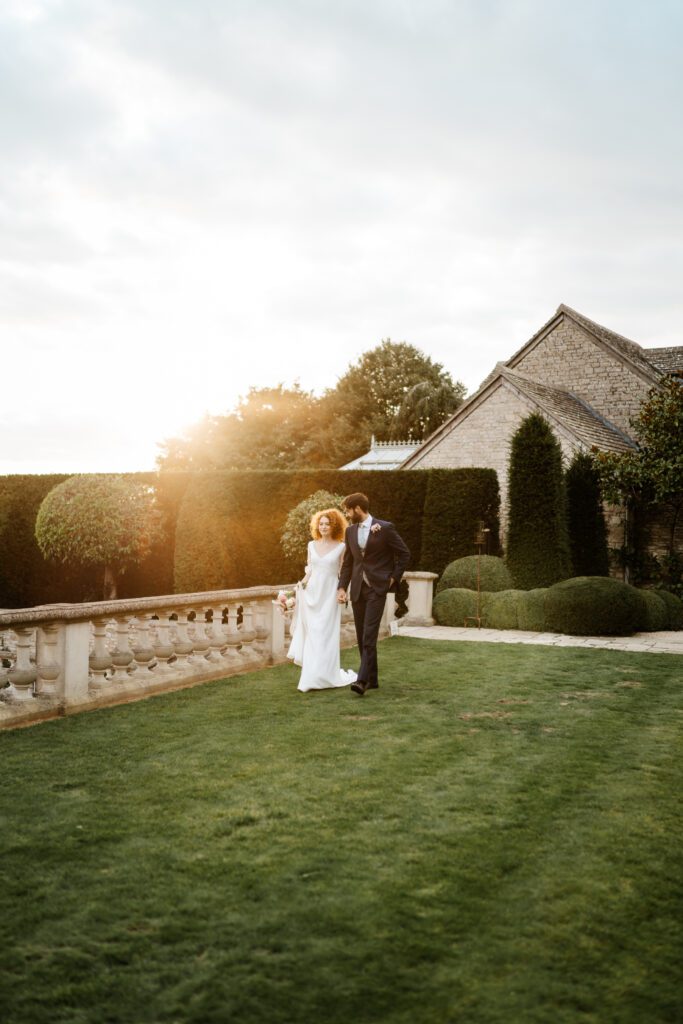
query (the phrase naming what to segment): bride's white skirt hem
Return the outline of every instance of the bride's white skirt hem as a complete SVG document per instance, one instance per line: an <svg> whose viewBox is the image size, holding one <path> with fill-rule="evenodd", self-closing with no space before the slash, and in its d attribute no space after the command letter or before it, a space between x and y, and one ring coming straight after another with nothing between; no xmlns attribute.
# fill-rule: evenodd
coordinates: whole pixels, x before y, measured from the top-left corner
<svg viewBox="0 0 683 1024"><path fill-rule="evenodd" d="M347 686L356 681L358 675L354 671L341 669L338 681L319 680L314 683L309 683L302 687L301 682L297 688L300 692L307 692L332 688L339 688Z"/></svg>

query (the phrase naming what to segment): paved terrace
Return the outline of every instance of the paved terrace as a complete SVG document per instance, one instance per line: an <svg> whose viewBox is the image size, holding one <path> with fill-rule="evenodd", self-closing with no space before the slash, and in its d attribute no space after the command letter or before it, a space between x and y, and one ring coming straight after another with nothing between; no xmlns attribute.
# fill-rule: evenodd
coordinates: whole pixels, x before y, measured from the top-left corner
<svg viewBox="0 0 683 1024"><path fill-rule="evenodd" d="M558 634L516 630L501 630L471 627L425 626L404 626L398 625L398 635L434 640L483 642L496 643L542 645L561 647L600 648L619 651L647 653L663 653L683 655L683 631L670 631L639 633L629 637L605 637L597 636L581 637Z"/></svg>

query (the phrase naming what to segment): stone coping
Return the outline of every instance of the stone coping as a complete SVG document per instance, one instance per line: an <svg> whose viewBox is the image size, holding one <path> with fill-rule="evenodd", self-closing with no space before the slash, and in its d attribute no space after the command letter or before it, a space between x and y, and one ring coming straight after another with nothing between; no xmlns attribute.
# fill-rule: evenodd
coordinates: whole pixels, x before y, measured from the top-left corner
<svg viewBox="0 0 683 1024"><path fill-rule="evenodd" d="M273 599L281 589L292 589L293 584L238 589L169 595L76 604L62 603L19 609L0 610L0 627L33 626L54 622L79 622L102 618L113 618L127 614L133 615L138 612L151 612L168 609L181 611L202 606L210 608L220 604L244 600Z"/></svg>

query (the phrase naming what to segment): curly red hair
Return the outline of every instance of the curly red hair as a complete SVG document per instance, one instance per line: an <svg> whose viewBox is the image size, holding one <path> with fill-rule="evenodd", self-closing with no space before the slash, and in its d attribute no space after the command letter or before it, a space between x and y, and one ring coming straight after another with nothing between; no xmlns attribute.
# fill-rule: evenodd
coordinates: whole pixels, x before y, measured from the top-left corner
<svg viewBox="0 0 683 1024"><path fill-rule="evenodd" d="M319 521L324 515L329 519L331 528L329 536L334 540L343 541L347 525L346 519L338 509L331 508L318 511L312 517L310 523L311 536L315 540L321 539L321 534L319 530Z"/></svg>

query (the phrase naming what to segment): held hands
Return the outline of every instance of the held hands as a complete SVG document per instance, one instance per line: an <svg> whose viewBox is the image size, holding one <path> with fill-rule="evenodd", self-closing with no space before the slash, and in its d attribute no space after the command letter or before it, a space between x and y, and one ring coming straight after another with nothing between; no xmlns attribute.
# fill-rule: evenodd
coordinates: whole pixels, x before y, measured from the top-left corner
<svg viewBox="0 0 683 1024"><path fill-rule="evenodd" d="M345 604L347 601L347 594L345 590L340 587L337 592L337 600L339 604Z"/></svg>

